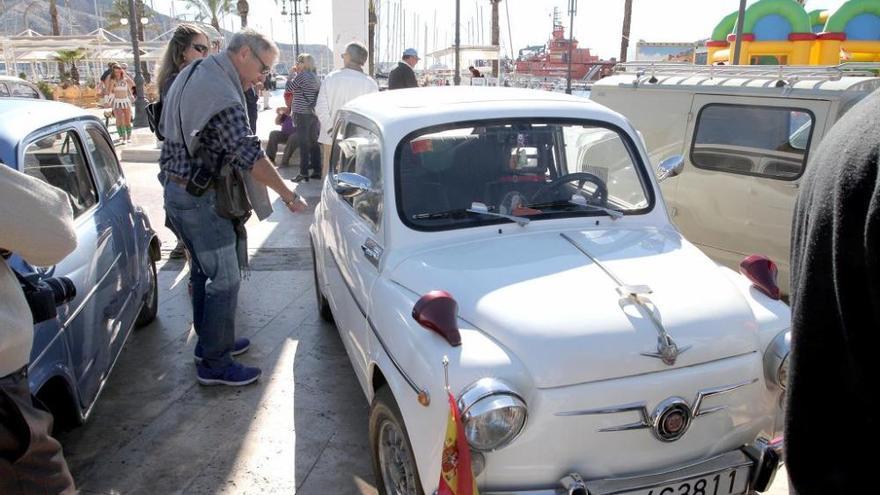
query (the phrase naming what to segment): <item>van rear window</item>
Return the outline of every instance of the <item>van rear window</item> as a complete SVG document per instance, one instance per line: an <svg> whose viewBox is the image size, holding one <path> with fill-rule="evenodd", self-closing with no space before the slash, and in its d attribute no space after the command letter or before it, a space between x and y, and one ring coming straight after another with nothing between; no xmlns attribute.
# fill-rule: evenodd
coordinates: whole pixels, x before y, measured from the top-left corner
<svg viewBox="0 0 880 495"><path fill-rule="evenodd" d="M795 180L802 174L805 166L807 151L815 119L812 113L805 109L723 104L710 104L701 109L697 120L691 152L691 161L696 167L723 172L759 176L783 180Z"/></svg>

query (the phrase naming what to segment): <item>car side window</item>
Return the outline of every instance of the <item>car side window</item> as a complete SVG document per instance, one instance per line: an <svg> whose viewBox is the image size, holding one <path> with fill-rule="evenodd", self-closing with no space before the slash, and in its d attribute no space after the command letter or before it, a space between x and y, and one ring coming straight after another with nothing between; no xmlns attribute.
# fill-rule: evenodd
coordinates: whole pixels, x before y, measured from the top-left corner
<svg viewBox="0 0 880 495"><path fill-rule="evenodd" d="M33 142L25 149L23 172L59 188L68 194L75 218L97 203L97 193L94 182L88 169L82 147L74 131L70 130L50 135Z"/></svg>
<svg viewBox="0 0 880 495"><path fill-rule="evenodd" d="M37 99L40 97L35 90L29 86L22 84L12 84L12 96L15 97L32 98Z"/></svg>
<svg viewBox="0 0 880 495"><path fill-rule="evenodd" d="M383 180L381 171L380 138L368 129L354 124L348 124L341 140L337 140L338 152L337 171L353 173L360 175L370 180L371 184L370 190L344 200L352 206L359 216L371 224L374 231L378 230L381 223L383 192L382 187Z"/></svg>
<svg viewBox="0 0 880 495"><path fill-rule="evenodd" d="M86 149L91 158L94 165L94 169L101 191L106 192L110 191L119 181L122 175L116 155L112 146L97 127L91 125L86 127L87 131L84 139Z"/></svg>
<svg viewBox="0 0 880 495"><path fill-rule="evenodd" d="M807 152L815 118L809 110L776 107L722 104L710 104L699 110L690 158L695 167L729 173L751 175L783 180L794 180L802 175L807 159Z"/></svg>
<svg viewBox="0 0 880 495"><path fill-rule="evenodd" d="M338 173L339 160L340 156L339 151L339 145L342 139L344 139L344 132L347 124L341 119L337 121L333 142L331 146L331 154L329 164L329 173L332 174Z"/></svg>
<svg viewBox="0 0 880 495"><path fill-rule="evenodd" d="M0 82L0 97L9 97L10 93L5 83Z"/></svg>

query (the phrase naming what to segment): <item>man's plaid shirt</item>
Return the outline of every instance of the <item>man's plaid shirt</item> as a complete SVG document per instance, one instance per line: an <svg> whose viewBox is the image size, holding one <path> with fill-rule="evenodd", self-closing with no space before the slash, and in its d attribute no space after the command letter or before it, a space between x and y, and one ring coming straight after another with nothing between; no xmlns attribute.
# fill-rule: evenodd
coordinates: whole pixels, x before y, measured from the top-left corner
<svg viewBox="0 0 880 495"><path fill-rule="evenodd" d="M194 168L206 168L216 174L222 164L229 163L243 170L250 170L258 159L265 156L259 138L252 133L244 107L235 104L213 116L199 134L200 145L199 152L193 157L189 157L183 143L177 138L166 137L160 155L160 180L164 179L164 174L171 174L184 178L189 178Z"/></svg>

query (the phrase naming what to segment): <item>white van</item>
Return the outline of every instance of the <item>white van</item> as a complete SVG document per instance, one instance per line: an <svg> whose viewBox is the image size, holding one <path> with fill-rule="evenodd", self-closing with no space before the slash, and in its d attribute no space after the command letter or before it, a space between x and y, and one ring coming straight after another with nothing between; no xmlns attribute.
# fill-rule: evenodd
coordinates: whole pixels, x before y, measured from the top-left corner
<svg viewBox="0 0 880 495"><path fill-rule="evenodd" d="M620 72L596 82L592 88L591 99L625 115L642 134L653 164L676 154L684 157L678 168L667 175L661 187L672 219L686 238L720 263L736 269L743 258L751 254L765 254L779 266L779 287L787 294L789 285L790 227L799 184L810 155L835 122L856 103L880 86L880 78L870 76L868 69L880 67L860 65L861 72L854 72L845 67L712 66L625 64Z"/></svg>

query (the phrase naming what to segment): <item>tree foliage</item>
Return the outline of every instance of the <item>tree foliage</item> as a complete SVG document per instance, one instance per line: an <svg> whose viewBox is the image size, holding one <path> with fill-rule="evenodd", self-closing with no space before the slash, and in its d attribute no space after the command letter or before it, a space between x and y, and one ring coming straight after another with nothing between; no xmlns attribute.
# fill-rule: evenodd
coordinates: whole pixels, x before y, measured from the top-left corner
<svg viewBox="0 0 880 495"><path fill-rule="evenodd" d="M71 84L78 85L79 83L79 74L76 66L76 62L86 57L87 54L85 48L78 48L69 50L63 49L57 50L56 54L53 58L57 61L64 67L64 71L61 76L62 80L70 80ZM70 71L67 70L67 65L70 65Z"/></svg>
<svg viewBox="0 0 880 495"><path fill-rule="evenodd" d="M231 0L185 0L186 7L196 10L196 20L203 21L209 18L212 25L218 32L222 32L220 28L219 18L222 14L236 12L236 4Z"/></svg>

